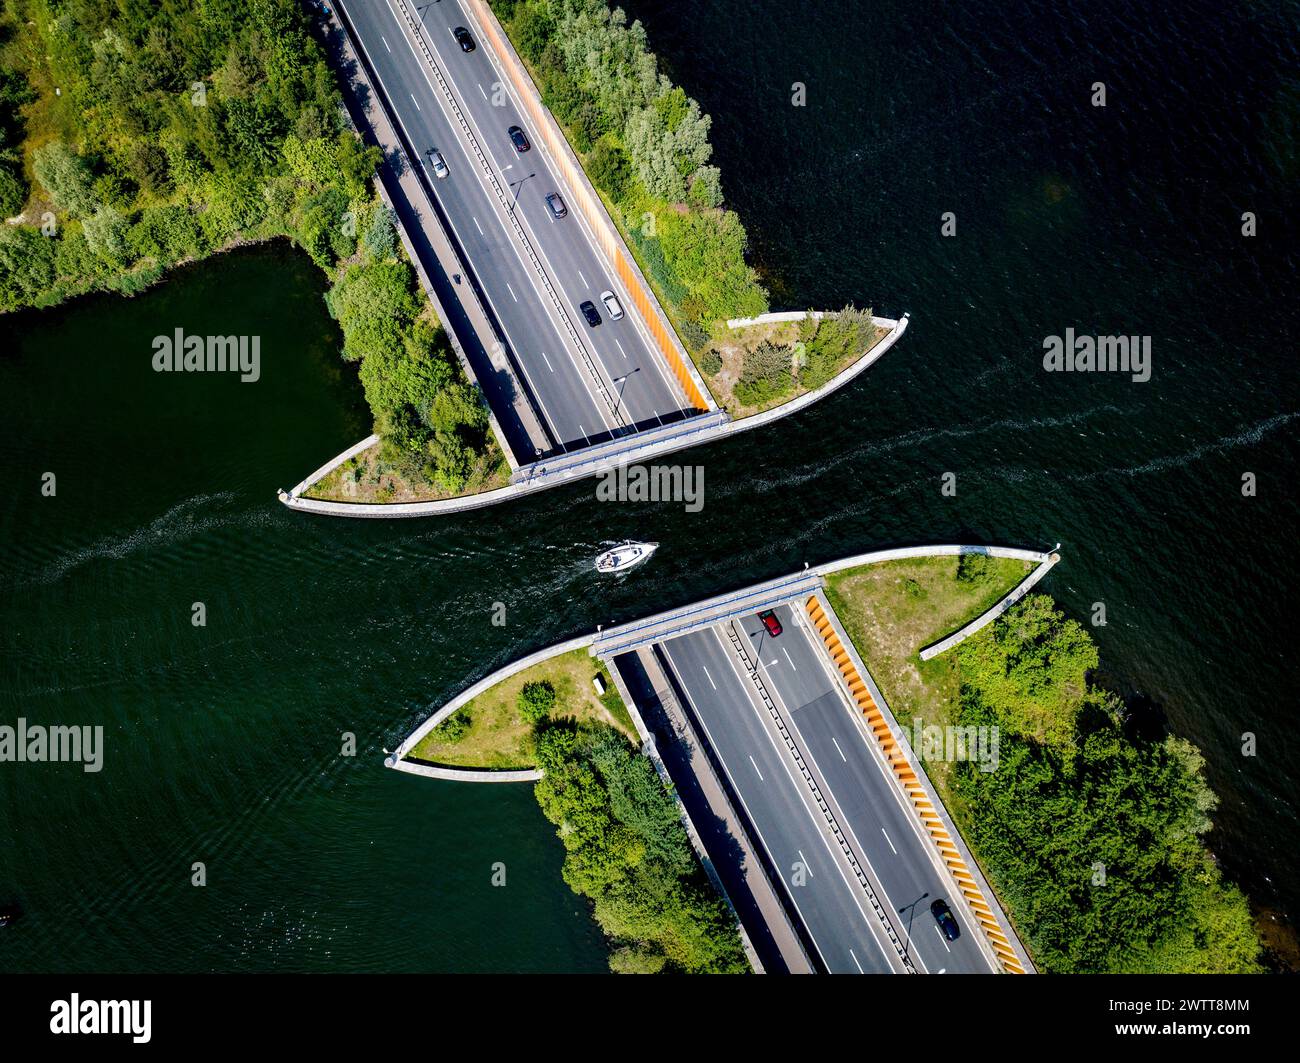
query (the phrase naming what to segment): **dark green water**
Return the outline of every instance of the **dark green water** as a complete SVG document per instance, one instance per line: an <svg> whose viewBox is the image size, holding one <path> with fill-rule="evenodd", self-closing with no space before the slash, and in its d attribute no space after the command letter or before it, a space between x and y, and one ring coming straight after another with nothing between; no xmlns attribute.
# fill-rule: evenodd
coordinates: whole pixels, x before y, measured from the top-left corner
<svg viewBox="0 0 1300 1063"><path fill-rule="evenodd" d="M781 308L856 302L914 318L905 340L847 392L764 432L686 454L706 472L704 511L597 503L591 483L463 517L413 522L346 522L291 515L273 495L367 432L357 383L339 364L318 270L287 249L257 249L197 266L137 300L97 299L4 322L0 603L0 721L104 724L108 751L99 776L70 765L0 766L0 899L19 898L29 915L0 941L0 968L17 969L601 970L601 936L559 878L560 848L526 789L447 786L383 770L380 752L465 684L524 652L574 634L851 552L912 542L983 541L1041 547L1062 541L1065 560L1045 585L1079 619L1104 601L1111 623L1095 631L1109 672L1203 748L1222 803L1212 841L1229 872L1268 907L1299 910L1294 666L1297 418L1294 118L1298 107L1290 6L1182 7L1175 21L1119 5L938 8L908 4L638 3L631 5L680 79L714 116L718 161ZM188 332L262 335L262 381L156 375L149 368L151 337L179 326ZM1153 336L1153 380L1043 373L1041 340L1066 329ZM651 566L621 584L593 582L585 568L601 542L634 534L664 543ZM1095 79L1113 84L1104 114L1082 102ZM1238 218L1257 210L1261 235L1244 242ZM958 214L958 237L937 237L942 211ZM809 85L809 107L788 106L792 81ZM1241 498L1241 472L1257 473L1259 497ZM338 756L343 731L358 735L358 757ZM1240 756L1242 732L1259 735L1259 757ZM39 496L42 472L57 472L57 498ZM207 862L209 886L188 885L195 860ZM207 603L208 627L190 626L192 602ZM508 886L490 887L492 862L507 863ZM955 499L938 491L945 471L958 474ZM495 601L507 605L507 627L490 625Z"/></svg>

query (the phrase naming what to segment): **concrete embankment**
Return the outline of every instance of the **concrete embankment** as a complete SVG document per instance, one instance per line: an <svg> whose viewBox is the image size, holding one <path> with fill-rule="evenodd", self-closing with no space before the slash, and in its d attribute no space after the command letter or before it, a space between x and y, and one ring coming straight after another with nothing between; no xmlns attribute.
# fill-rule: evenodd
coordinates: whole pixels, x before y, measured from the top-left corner
<svg viewBox="0 0 1300 1063"><path fill-rule="evenodd" d="M824 644L828 668L838 675L849 703L859 708L867 735L878 747L902 798L917 816L916 829L927 839L934 864L951 879L981 934L981 945L996 968L1011 973L1033 972L1033 964L974 858L936 793L922 763L910 750L906 736L823 592L827 575L851 569L902 559L977 554L1028 561L1038 566L1016 588L978 618L930 648L930 657L985 626L1026 594L1060 559L1060 554L1004 547L941 544L874 551L848 557L619 625L536 652L485 677L431 716L385 761L388 766L426 776L459 781L526 781L540 777L536 772L482 772L414 764L402 759L425 734L478 694L542 660L580 648L605 661L631 713L645 751L666 781L672 778L615 658L654 662L646 651L660 643L744 614L790 602L802 610ZM797 967L802 951L792 929L772 906L778 902L751 846L746 840L737 868L728 868L734 891L748 908L764 909L765 946L780 938L775 954ZM685 760L675 752L675 761L695 778L697 804L721 822L736 814L703 757L699 742L678 726L670 724L673 737L694 747ZM718 870L708 859L706 846L684 803L678 806L692 841L725 896L729 894ZM672 694L669 683L650 681L658 705ZM745 835L744 827L734 826L728 830L737 839ZM751 941L745 940L753 963L759 963Z"/></svg>
<svg viewBox="0 0 1300 1063"><path fill-rule="evenodd" d="M909 320L907 314L900 320L873 318L874 323L891 331L865 355L818 388L763 413L737 419L720 410L601 445L521 466L513 472L511 485L486 492L427 502L372 504L328 501L303 497L303 492L354 455L361 444L349 449L291 490L279 492L280 501L291 508L320 515L381 519L434 516L476 509L597 475L620 466L653 460L685 449L724 439L797 413L849 383L883 356L905 332Z"/></svg>

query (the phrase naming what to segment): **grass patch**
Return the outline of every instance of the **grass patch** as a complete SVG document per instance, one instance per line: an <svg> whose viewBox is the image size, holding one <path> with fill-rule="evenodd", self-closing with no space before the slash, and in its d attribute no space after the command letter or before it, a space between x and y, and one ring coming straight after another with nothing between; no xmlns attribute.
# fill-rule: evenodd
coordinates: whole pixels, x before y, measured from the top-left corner
<svg viewBox="0 0 1300 1063"><path fill-rule="evenodd" d="M549 683L556 695L553 718L572 717L583 723L603 723L613 727L636 746L640 741L627 709L602 662L590 656L586 648L581 648L543 661L500 682L465 705L447 721L431 731L408 753L409 758L435 764L469 768L514 769L536 767L533 725L520 714L520 692L528 683ZM599 673L606 683L606 693L598 698L591 679ZM453 736L458 729L463 732L458 739ZM460 718L468 717L467 728Z"/></svg>
<svg viewBox="0 0 1300 1063"><path fill-rule="evenodd" d="M909 727L915 718L942 726L951 723L960 705L956 653L950 652L925 662L920 660L919 650L967 624L1002 598L1030 572L1034 563L1015 559L987 557L963 579L958 579L959 556L941 556L887 561L837 573L827 578L828 598L900 724ZM951 764L931 762L926 767L950 808L948 785Z"/></svg>
<svg viewBox="0 0 1300 1063"><path fill-rule="evenodd" d="M719 325L708 343L692 351L693 358L716 402L738 419L777 407L816 388L859 360L889 334L889 330L860 320L864 312L856 312L858 329L852 343L816 346L818 333L833 331L833 326L796 322L768 322L732 330Z"/></svg>
<svg viewBox="0 0 1300 1063"><path fill-rule="evenodd" d="M412 476L405 465L384 458L382 441L361 452L328 474L304 492L303 497L328 501L373 504L432 501L484 492L510 485L510 467L495 438L490 435L486 452L474 458L464 490L454 494L421 476Z"/></svg>

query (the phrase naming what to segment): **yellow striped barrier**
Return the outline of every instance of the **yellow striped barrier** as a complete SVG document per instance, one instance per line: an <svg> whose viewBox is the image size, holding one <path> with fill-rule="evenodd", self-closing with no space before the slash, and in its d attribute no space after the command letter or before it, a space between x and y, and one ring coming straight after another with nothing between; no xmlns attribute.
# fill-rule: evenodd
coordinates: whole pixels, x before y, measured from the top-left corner
<svg viewBox="0 0 1300 1063"><path fill-rule="evenodd" d="M690 405L702 411L710 409L657 310L653 296L629 261L604 212L603 206L589 190L585 177L575 165L567 143L556 122L545 108L521 61L515 62L494 14L483 0L468 0L487 40L500 59L502 65L574 194L578 206L630 296Z"/></svg>
<svg viewBox="0 0 1300 1063"><path fill-rule="evenodd" d="M806 609L810 622L821 637L832 661L842 676L855 703L865 716L867 724L937 848L944 863L993 948L1002 967L1007 973L1024 974L1025 969L938 813L930 796L894 737L891 729L816 595L807 598Z"/></svg>

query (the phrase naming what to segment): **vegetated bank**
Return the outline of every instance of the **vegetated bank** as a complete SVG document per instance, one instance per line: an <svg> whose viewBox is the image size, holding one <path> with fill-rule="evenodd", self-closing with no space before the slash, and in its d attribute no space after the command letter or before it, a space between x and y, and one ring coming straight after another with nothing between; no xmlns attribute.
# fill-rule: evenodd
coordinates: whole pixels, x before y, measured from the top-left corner
<svg viewBox="0 0 1300 1063"><path fill-rule="evenodd" d="M13 224L0 225L0 310L50 306L91 290L135 294L159 280L172 267L248 242L287 237L306 250L332 281L327 301L344 334L343 357L360 365L360 375L382 445L383 472L370 469L360 479L377 492L455 494L498 475L504 459L476 389L467 381L396 240L392 218L373 188L379 150L365 147L345 121L341 96L300 4L292 0L242 0L200 5L124 5L103 0L6 0L0 23L0 207Z"/></svg>
<svg viewBox="0 0 1300 1063"><path fill-rule="evenodd" d="M431 731L407 755L413 759L468 767L540 767L545 775L534 787L538 803L566 848L562 877L571 889L592 901L594 918L612 941L611 969L621 973L722 973L748 970L735 919L703 871L679 817L677 805L648 758L639 752L634 724L604 665L581 649L542 660L480 694ZM599 674L605 691L597 696L590 680Z"/></svg>
<svg viewBox="0 0 1300 1063"><path fill-rule="evenodd" d="M550 716L559 704L567 715L584 724L603 723L616 729L630 742L638 741L635 726L604 665L593 659L585 648L544 659L482 692L425 735L409 752L407 758L432 764L467 768L512 769L537 767L537 756L534 741L534 726L543 716ZM592 680L599 675L605 692L597 695Z"/></svg>
<svg viewBox="0 0 1300 1063"><path fill-rule="evenodd" d="M823 315L810 310L801 321L760 322L717 334L699 352L696 360L718 403L736 417L760 413L822 386L863 357L890 332L874 322L872 311L847 306L840 311Z"/></svg>
<svg viewBox="0 0 1300 1063"><path fill-rule="evenodd" d="M829 352L846 341L863 353L880 336L859 334L857 317L850 316L841 328L821 326L827 336L815 343L816 321L807 325L808 336L773 337L761 350L733 343L726 330L726 318L758 316L768 310L768 295L754 269L746 263L747 235L738 214L725 208L720 169L711 163L710 120L696 102L662 73L640 21L628 22L622 9L610 9L603 0L489 0L492 7L630 248L686 347L720 403L744 414L746 406L765 407L817 385L825 367L839 360ZM717 352L728 347L735 348L726 368L748 387L748 398L735 395Z"/></svg>
<svg viewBox="0 0 1300 1063"><path fill-rule="evenodd" d="M1020 576L978 555L889 562L833 575L827 582L830 599L895 715L910 737L918 725L998 728L997 768L981 772L979 763L923 757L925 768L1040 969L1049 972L1231 973L1260 971L1260 944L1244 894L1223 878L1204 842L1217 800L1203 778L1201 753L1187 740L1139 727L1120 698L1092 682L1099 660L1095 643L1082 626L1062 614L1047 595L1032 595L946 654L921 663L917 651L975 617L1009 590Z"/></svg>

